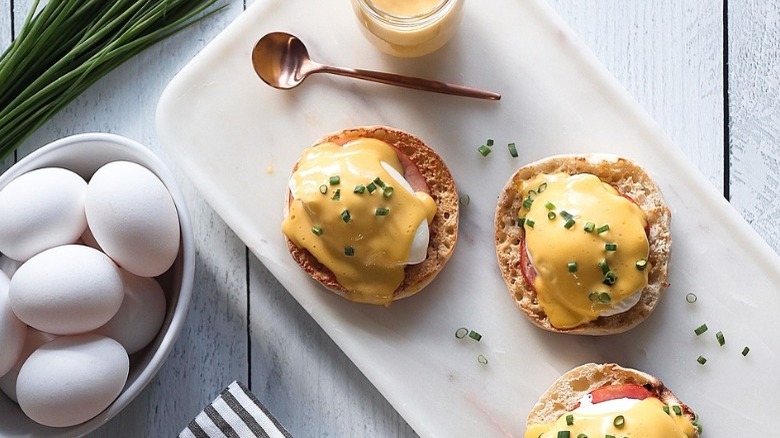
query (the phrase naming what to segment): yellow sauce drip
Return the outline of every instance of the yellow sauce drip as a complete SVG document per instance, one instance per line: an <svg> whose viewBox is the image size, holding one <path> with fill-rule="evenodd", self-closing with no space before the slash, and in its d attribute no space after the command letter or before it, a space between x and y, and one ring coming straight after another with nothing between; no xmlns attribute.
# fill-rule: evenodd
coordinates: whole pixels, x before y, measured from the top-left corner
<svg viewBox="0 0 780 438"><path fill-rule="evenodd" d="M393 300L393 293L403 281L415 232L424 220L433 218L436 208L433 198L422 192L412 193L401 185L380 163L385 162L403 176L403 169L394 149L386 143L375 139L356 139L341 146L331 143L321 144L305 150L290 183L293 199L282 225L283 232L297 247L306 249L320 262L330 269L353 301L387 305ZM386 187L392 187L392 196L386 196L386 190L379 186L370 194L370 186L378 176ZM354 193L356 186L366 187L363 193ZM377 215L377 209L387 209L387 215ZM338 184L331 184L331 177L338 176ZM344 211L349 211L349 220L345 221ZM333 199L338 189L338 199Z"/></svg>
<svg viewBox="0 0 780 438"><path fill-rule="evenodd" d="M561 173L539 175L519 188L526 199L532 190L537 193L530 208L522 208L518 216L526 216L525 236L527 251L538 274L534 282L539 302L552 325L558 328L571 328L592 321L627 297L646 286L650 264L642 271L636 267L637 262L648 258L649 245L645 232L647 221L645 213L633 202L623 197L610 185L591 174L569 175ZM613 285L604 284L605 274L599 264L602 260L617 277ZM575 224L568 229L564 226L567 221L564 211L572 215ZM596 229L587 233L584 228L588 222L593 222ZM608 243L618 245L615 251L605 249ZM609 230L601 233L596 230L604 225L609 225ZM576 272L570 272L569 265L572 261L576 266ZM555 218L549 219L550 212L555 213ZM533 228L528 225L528 220L533 222Z"/></svg>
<svg viewBox="0 0 780 438"><path fill-rule="evenodd" d="M583 433L590 437L603 437L608 434L617 437L646 438L690 438L694 436L694 427L691 421L683 415L677 415L671 407L668 415L663 409L664 405L658 398L648 398L636 403L629 410L600 413L592 413L580 412L579 408L571 412L572 418L572 425L567 425L566 415L561 416L558 420L550 424L531 425L525 432L524 438L557 438L559 431L570 431L570 437L575 438L578 434ZM623 426L619 428L614 423L617 415L622 415L624 419Z"/></svg>

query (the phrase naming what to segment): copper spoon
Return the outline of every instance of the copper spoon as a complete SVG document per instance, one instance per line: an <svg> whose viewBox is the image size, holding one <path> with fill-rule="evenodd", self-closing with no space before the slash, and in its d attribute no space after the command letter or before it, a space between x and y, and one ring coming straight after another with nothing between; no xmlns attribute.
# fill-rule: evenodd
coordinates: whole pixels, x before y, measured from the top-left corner
<svg viewBox="0 0 780 438"><path fill-rule="evenodd" d="M263 36L254 47L252 54L252 63L257 74L267 84L278 89L291 89L297 86L309 75L315 73L329 73L409 88L447 94L493 100L500 100L500 94L468 87L431 80L373 71L338 67L321 64L311 60L305 46L301 40L294 36L283 32L274 32Z"/></svg>

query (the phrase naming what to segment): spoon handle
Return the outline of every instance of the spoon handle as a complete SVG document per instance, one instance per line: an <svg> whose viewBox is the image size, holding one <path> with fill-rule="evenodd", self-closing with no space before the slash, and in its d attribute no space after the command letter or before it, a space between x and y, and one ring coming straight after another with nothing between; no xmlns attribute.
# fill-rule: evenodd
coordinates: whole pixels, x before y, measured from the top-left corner
<svg viewBox="0 0 780 438"><path fill-rule="evenodd" d="M389 73L359 69L348 68L325 65L321 65L316 71L328 73L392 85L414 89L435 92L445 94L492 100L498 100L502 97L500 94L484 90L432 80Z"/></svg>

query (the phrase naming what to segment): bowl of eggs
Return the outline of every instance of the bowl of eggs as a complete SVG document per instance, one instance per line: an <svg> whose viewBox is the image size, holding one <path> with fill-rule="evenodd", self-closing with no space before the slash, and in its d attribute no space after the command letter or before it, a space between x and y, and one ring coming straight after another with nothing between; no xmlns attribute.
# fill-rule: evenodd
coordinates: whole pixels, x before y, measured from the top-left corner
<svg viewBox="0 0 780 438"><path fill-rule="evenodd" d="M103 133L85 133L57 140L31 153L0 176L0 436L82 436L94 430L126 407L153 378L171 351L185 319L191 297L194 274L194 247L191 224L185 201L169 169L152 153L138 142L116 135Z"/></svg>

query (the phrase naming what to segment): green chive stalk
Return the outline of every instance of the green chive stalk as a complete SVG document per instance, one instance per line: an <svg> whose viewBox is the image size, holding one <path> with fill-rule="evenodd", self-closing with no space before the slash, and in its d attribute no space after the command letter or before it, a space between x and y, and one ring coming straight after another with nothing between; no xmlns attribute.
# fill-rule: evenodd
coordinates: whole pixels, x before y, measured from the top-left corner
<svg viewBox="0 0 780 438"><path fill-rule="evenodd" d="M0 160L6 157L37 129L100 78L132 57L154 44L182 30L192 24L218 11L221 7L205 12L218 0L51 0L38 11L39 0L35 0L17 37L0 57Z"/></svg>

